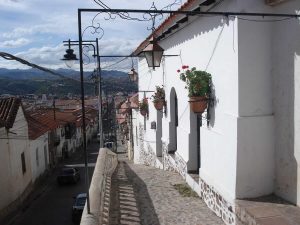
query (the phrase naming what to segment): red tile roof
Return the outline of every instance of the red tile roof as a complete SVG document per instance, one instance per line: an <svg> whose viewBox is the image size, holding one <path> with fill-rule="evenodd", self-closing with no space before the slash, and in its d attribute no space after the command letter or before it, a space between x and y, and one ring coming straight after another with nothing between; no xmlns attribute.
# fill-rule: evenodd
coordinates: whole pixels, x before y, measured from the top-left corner
<svg viewBox="0 0 300 225"><path fill-rule="evenodd" d="M62 108L77 109L81 108L82 104L81 105L81 100L77 99L66 99L68 100L61 99L57 99L55 102L55 106L58 108ZM98 107L98 98L95 98L91 99L85 99L85 106L96 108Z"/></svg>
<svg viewBox="0 0 300 225"><path fill-rule="evenodd" d="M7 128L8 129L13 127L18 110L21 105L21 99L13 97L8 97L10 98L1 98L0 101L0 128L3 127Z"/></svg>
<svg viewBox="0 0 300 225"><path fill-rule="evenodd" d="M28 126L28 132L29 138L30 140L34 140L47 132L51 130L51 127L48 127L48 126L41 123L37 120L31 116L29 115L27 115L26 118L27 118Z"/></svg>
<svg viewBox="0 0 300 225"><path fill-rule="evenodd" d="M126 115L119 113L121 114L116 114L116 117L119 124L121 124L125 122L126 122Z"/></svg>
<svg viewBox="0 0 300 225"><path fill-rule="evenodd" d="M139 107L138 95L139 97L138 93L136 93L130 97L129 98L129 99L122 103L119 108L119 113L125 114L129 112L130 109L134 109ZM128 102L129 100L130 104Z"/></svg>
<svg viewBox="0 0 300 225"><path fill-rule="evenodd" d="M39 137L45 133L52 130L65 125L68 123L72 122L76 123L76 116L71 113L73 112L61 112L56 110L55 112L51 109L40 109L33 112L28 112L26 118L27 116L28 125L29 139L33 140Z"/></svg>
<svg viewBox="0 0 300 225"><path fill-rule="evenodd" d="M134 96L131 96L129 100L131 103L130 107L133 108L138 108L139 106L139 96L137 92L136 94L132 95Z"/></svg>

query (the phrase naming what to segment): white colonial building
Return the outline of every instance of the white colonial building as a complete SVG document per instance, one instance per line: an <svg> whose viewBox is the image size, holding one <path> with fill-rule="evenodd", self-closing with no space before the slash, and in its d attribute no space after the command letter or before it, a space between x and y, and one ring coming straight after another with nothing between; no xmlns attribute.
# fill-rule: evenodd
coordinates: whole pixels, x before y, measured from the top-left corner
<svg viewBox="0 0 300 225"><path fill-rule="evenodd" d="M10 98L0 99L0 157L1 161L0 166L0 218L4 216L18 205L30 192L32 188L32 179L31 158L28 135L28 126L21 103L21 100L17 98L12 97Z"/></svg>
<svg viewBox="0 0 300 225"><path fill-rule="evenodd" d="M134 162L151 165L168 170L174 170L180 173L187 181L203 198L210 208L228 224L235 224L234 208L236 199L255 198L273 193L295 204L300 205L300 169L299 165L300 155L300 113L300 57L300 20L295 18L231 16L188 16L181 14L173 14L155 30L159 45L165 50L164 55L180 55L176 57L164 57L161 66L155 70L148 68L145 58L138 60L139 90L155 91L155 86L163 84L166 94L167 105L164 111L157 111L149 99L149 119L137 114L138 119L133 128L135 144ZM300 2L295 0L279 1L248 0L228 0L218 1L190 0L182 6L180 10L197 10L206 11L229 12L282 13L297 14L300 9ZM177 72L184 65L209 72L212 76L212 87L213 103L209 110L209 122L190 111L188 93ZM134 52L138 55L149 43L148 38ZM196 172L198 176L196 184L192 178ZM146 97L150 98L153 93L146 93ZM156 125L156 129L151 129L151 124ZM207 118L207 111L201 116ZM266 4L270 3L281 2L281 4ZM140 102L144 94L140 94Z"/></svg>
<svg viewBox="0 0 300 225"><path fill-rule="evenodd" d="M29 115L26 116L26 117L28 125L29 143L30 153L31 162L32 176L32 182L34 182L46 172L49 168L49 128L46 126L40 123Z"/></svg>

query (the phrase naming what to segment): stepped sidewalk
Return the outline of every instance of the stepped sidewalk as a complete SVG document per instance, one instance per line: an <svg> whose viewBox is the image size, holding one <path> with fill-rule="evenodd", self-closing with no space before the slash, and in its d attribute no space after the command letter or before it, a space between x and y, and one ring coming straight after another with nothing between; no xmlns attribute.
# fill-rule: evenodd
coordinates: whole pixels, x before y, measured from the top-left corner
<svg viewBox="0 0 300 225"><path fill-rule="evenodd" d="M244 200L236 200L236 211L237 215L241 221L245 224L256 225L300 225L300 208L285 201L274 195L266 196L254 199Z"/></svg>
<svg viewBox="0 0 300 225"><path fill-rule="evenodd" d="M165 171L150 167L134 164L126 159L125 154L119 154L119 163L112 177L111 188L111 200L109 224L113 225L120 224L135 224L164 225L169 224L192 225L220 225L224 222L212 212L199 197L183 197L174 186L176 184L183 184L186 182L177 173Z"/></svg>

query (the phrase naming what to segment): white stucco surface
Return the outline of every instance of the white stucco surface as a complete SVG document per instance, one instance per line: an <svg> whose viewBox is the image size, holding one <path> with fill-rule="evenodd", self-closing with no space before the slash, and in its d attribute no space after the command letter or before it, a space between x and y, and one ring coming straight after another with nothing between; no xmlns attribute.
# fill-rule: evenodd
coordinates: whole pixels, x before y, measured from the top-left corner
<svg viewBox="0 0 300 225"><path fill-rule="evenodd" d="M196 171L195 164L195 158L197 158L197 148L195 148L196 138L195 120L194 115L190 112L188 100L189 100L187 91L184 87L184 83L179 78L179 74L175 71L183 65L188 65L201 70L205 70L212 74L216 101L210 128L205 128L206 121L203 119L203 126L200 131L201 159L200 177L216 187L223 194L231 199L235 199L236 179L235 173L236 168L237 128L238 104L238 51L237 24L235 20L227 21L217 17L215 18L202 18L192 22L187 26L165 40L160 42L161 46L166 50L165 54L180 54L180 57L166 57L164 62L161 67L150 73L144 61L141 61L139 65L139 74L141 78L139 85L140 90L155 90L155 85L163 84L166 92L167 108L170 111L170 92L173 87L176 92L178 100L177 154L181 156L187 164L190 160L194 162L191 166ZM150 122L156 120L156 112L151 102L150 104L150 113L145 134L145 139L150 142L155 142L156 138L155 134L155 130L149 130ZM162 140L168 144L169 142L169 132L170 112L163 116L162 123ZM155 151L155 144L150 143L151 148ZM190 119L193 122L191 127Z"/></svg>
<svg viewBox="0 0 300 225"><path fill-rule="evenodd" d="M33 182L41 175L45 172L48 167L49 162L48 143L48 132L33 140L29 140L29 144L31 159L32 179Z"/></svg>
<svg viewBox="0 0 300 225"><path fill-rule="evenodd" d="M275 142L276 166L275 193L280 196L300 206L300 173L299 169L300 155L300 142L299 117L300 113L299 94L299 81L300 63L299 59L300 51L300 44L298 38L300 34L300 24L299 19L293 19L273 24L272 31L273 40L272 43L272 62L274 114L275 124ZM300 9L300 1L287 1L286 3L276 7L276 12L297 13Z"/></svg>
<svg viewBox="0 0 300 225"><path fill-rule="evenodd" d="M0 145L0 156L1 160L0 167L0 210L6 207L15 200L22 195L22 194L28 186L30 184L32 175L31 172L31 166L29 146L28 137L28 127L21 107L20 106L13 127L7 132L4 127L0 129L1 136ZM22 170L21 155L23 152L25 156L26 172L23 174Z"/></svg>
<svg viewBox="0 0 300 225"><path fill-rule="evenodd" d="M229 201L239 198L251 198L274 193L296 204L300 205L300 169L299 165L300 155L300 129L298 125L300 121L300 105L299 97L300 80L299 76L300 68L300 44L299 40L300 32L300 24L299 19L293 19L277 22L257 22L260 18L251 18L255 21L247 21L243 18L229 17L229 19L218 17L204 17L193 19L189 16L189 22L158 43L165 49L165 54L179 54L179 57L165 57L160 68L154 71L148 68L144 59L139 60L139 90L154 91L156 85L163 85L166 93L167 107L167 113L162 116L162 134L161 140L168 146L173 133L177 132L177 154L187 163L187 170L195 167L197 152L195 146L196 134L195 117L190 112L188 101L187 91L176 70L183 65L195 66L198 70L204 70L212 74L213 92L215 98L214 106L211 110L211 120L208 128L204 119L200 132L200 178L213 187ZM213 9L217 11L233 11L283 13L298 13L300 9L300 1L291 1L271 7L259 0L233 0L225 1ZM157 130L150 130L150 123L159 119L151 101L149 101L149 117L146 121L146 131L142 130L145 143L145 151L151 151L157 154ZM171 90L175 90L178 100L178 127L170 129L172 125L171 117L172 101L170 97ZM139 125L144 123L144 117L138 116ZM153 93L146 93L147 98ZM138 152L139 146L134 146ZM141 92L140 100L144 97ZM139 152L134 155L138 157Z"/></svg>

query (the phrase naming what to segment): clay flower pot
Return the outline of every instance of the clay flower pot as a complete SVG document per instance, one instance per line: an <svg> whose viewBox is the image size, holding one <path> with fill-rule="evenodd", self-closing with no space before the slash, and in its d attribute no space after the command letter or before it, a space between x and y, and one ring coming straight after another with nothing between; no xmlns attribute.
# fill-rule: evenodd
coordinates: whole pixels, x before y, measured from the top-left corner
<svg viewBox="0 0 300 225"><path fill-rule="evenodd" d="M161 99L155 102L154 103L154 107L158 110L162 110L165 104L165 103L164 99Z"/></svg>
<svg viewBox="0 0 300 225"><path fill-rule="evenodd" d="M189 99L190 105L190 109L195 113L203 113L207 107L208 100L207 97L203 96L193 96L195 97L190 97L190 101Z"/></svg>
<svg viewBox="0 0 300 225"><path fill-rule="evenodd" d="M140 111L140 112L142 116L146 116L147 114L147 110L143 109L141 110Z"/></svg>

